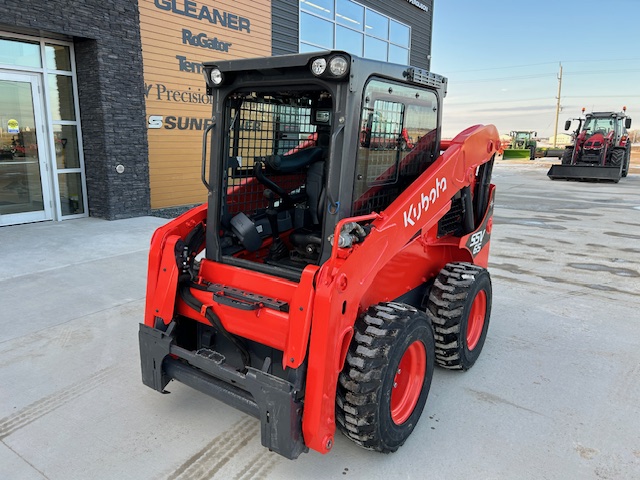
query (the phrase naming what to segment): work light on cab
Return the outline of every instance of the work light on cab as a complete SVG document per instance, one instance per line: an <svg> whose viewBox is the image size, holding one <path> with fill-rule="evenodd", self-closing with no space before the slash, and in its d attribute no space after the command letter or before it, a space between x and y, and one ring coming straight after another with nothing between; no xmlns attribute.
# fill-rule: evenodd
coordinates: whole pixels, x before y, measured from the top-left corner
<svg viewBox="0 0 640 480"><path fill-rule="evenodd" d="M329 70L333 76L337 77L341 77L345 75L348 69L348 62L344 57L340 56L335 56L330 60L329 65Z"/></svg>
<svg viewBox="0 0 640 480"><path fill-rule="evenodd" d="M210 75L211 80L215 86L219 86L222 82L223 81L223 77L222 72L217 68L212 69Z"/></svg>
<svg viewBox="0 0 640 480"><path fill-rule="evenodd" d="M311 69L313 74L317 76L318 76L322 75L325 71L327 66L327 61L323 58L317 58L312 62Z"/></svg>

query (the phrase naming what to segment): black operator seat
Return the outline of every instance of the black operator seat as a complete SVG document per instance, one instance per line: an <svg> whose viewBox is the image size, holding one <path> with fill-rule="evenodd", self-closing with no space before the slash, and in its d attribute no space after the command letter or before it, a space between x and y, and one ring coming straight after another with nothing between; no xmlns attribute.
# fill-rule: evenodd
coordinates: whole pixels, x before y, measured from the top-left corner
<svg viewBox="0 0 640 480"><path fill-rule="evenodd" d="M287 155L272 155L261 157L255 157L254 174L258 181L266 187L274 192L287 204L291 205L293 202L288 192L267 177L263 171L263 166L270 172L282 174L288 174L300 172L306 167L322 160L324 149L317 147L309 147Z"/></svg>
<svg viewBox="0 0 640 480"><path fill-rule="evenodd" d="M291 254L305 262L314 262L318 260L322 241L321 229L322 213L324 202L325 159L327 148L323 146L310 146L287 155L276 155L265 157L264 161L268 169L280 173L293 173L306 169L305 191L308 211L308 219L310 223L301 228L295 229L288 238L295 249Z"/></svg>
<svg viewBox="0 0 640 480"><path fill-rule="evenodd" d="M288 155L276 155L267 157L266 162L269 167L278 172L285 173L290 173L308 167L305 185L305 190L307 198L307 203L311 220L314 226L320 224L319 212L320 212L324 179L324 160L325 149L317 146L315 147L307 147Z"/></svg>
<svg viewBox="0 0 640 480"><path fill-rule="evenodd" d="M300 170L305 167L310 165L323 159L323 148L319 147L309 147L297 151L288 155L272 155L265 157L265 162L270 169L283 174L292 173Z"/></svg>

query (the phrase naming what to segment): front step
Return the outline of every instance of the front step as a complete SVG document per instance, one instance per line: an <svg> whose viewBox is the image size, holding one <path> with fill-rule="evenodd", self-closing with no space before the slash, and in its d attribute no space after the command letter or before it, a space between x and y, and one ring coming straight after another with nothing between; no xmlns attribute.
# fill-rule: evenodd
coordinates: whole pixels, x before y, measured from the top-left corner
<svg viewBox="0 0 640 480"><path fill-rule="evenodd" d="M289 305L287 302L257 294L252 293L232 287L225 286L220 284L211 284L207 287L207 291L213 292L213 300L220 304L243 310L256 310L265 307L283 312L289 312Z"/></svg>

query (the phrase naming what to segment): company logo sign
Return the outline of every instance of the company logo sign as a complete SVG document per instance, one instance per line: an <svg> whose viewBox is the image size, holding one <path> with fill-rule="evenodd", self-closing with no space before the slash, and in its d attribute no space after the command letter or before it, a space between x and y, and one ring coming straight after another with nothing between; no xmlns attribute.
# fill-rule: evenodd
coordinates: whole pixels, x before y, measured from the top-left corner
<svg viewBox="0 0 640 480"><path fill-rule="evenodd" d="M208 118L203 118L175 116L150 115L148 118L148 129L159 129L163 128L167 130L194 130L201 131L213 123L212 119Z"/></svg>
<svg viewBox="0 0 640 480"><path fill-rule="evenodd" d="M159 83L155 84L145 84L145 98L149 99L150 98L160 101L174 102L194 104L202 104L206 105L211 104L211 97L199 91L192 91L190 87L186 90L175 89L169 88L165 85Z"/></svg>
<svg viewBox="0 0 640 480"><path fill-rule="evenodd" d="M407 0L407 2L426 12L428 12L429 11L429 7L423 3L417 0Z"/></svg>
<svg viewBox="0 0 640 480"><path fill-rule="evenodd" d="M420 219L423 213L425 214L433 203L440 197L441 193L445 192L447 188L447 183L446 178L437 178L435 184L431 189L424 192L421 192L419 201L410 205L408 209L403 212L404 224L405 227L412 226Z"/></svg>
<svg viewBox="0 0 640 480"><path fill-rule="evenodd" d="M242 32L250 33L250 19L232 13L221 11L207 5L191 0L154 0L154 4L156 8L176 14L206 22L226 28Z"/></svg>
<svg viewBox="0 0 640 480"><path fill-rule="evenodd" d="M187 60L187 57L180 55L176 55L177 61L178 59L179 71L182 71L192 73L196 73L200 74L203 70L202 64L198 62L194 62Z"/></svg>
<svg viewBox="0 0 640 480"><path fill-rule="evenodd" d="M233 43L218 40L217 37L212 39L208 37L206 33L201 33L195 34L187 29L182 29L182 43L184 44L222 52L229 52L229 48Z"/></svg>

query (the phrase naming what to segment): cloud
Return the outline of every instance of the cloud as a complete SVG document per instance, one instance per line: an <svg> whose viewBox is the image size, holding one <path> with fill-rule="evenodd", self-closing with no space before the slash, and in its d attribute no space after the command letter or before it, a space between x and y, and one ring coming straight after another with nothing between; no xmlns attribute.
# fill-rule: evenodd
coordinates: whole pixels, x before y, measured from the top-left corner
<svg viewBox="0 0 640 480"><path fill-rule="evenodd" d="M470 109L461 104L457 105L447 105L449 110L463 110L468 113L485 113L489 114L504 113L508 113L512 112L516 113L537 112L555 111L555 105L529 105L498 107L488 105L485 107Z"/></svg>

